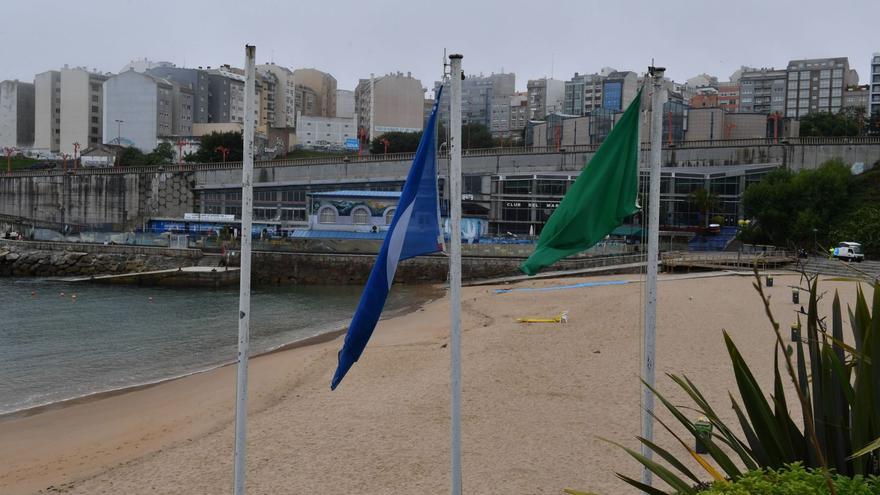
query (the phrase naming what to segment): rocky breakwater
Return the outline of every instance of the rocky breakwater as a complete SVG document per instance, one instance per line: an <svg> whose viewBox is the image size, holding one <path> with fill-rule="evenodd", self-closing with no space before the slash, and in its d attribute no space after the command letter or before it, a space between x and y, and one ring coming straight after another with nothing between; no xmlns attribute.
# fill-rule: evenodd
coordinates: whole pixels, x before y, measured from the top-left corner
<svg viewBox="0 0 880 495"><path fill-rule="evenodd" d="M198 257L188 249L175 254L174 250L120 246L82 245L63 243L39 243L16 241L0 241L0 276L81 276L131 273L175 268L198 265L210 260L205 260L197 250Z"/></svg>

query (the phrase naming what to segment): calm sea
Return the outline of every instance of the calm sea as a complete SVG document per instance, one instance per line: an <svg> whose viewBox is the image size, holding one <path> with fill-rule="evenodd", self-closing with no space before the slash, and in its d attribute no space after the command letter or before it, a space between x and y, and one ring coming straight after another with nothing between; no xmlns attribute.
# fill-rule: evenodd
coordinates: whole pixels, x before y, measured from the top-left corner
<svg viewBox="0 0 880 495"><path fill-rule="evenodd" d="M0 299L3 308L0 314L0 414L107 391L125 388L189 374L234 361L236 354L238 323L238 289L202 290L75 284L46 279L0 278ZM252 295L251 342L252 356L288 343L342 328L348 324L361 292L361 287L310 286L255 290ZM385 314L422 302L434 294L427 288L396 286L389 297Z"/></svg>

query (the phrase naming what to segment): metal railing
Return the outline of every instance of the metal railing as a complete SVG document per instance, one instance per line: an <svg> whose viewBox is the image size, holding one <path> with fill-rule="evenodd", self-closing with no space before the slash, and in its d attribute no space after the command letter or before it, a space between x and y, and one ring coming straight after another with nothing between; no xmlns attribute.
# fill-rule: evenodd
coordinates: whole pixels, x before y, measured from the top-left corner
<svg viewBox="0 0 880 495"><path fill-rule="evenodd" d="M723 140L678 141L669 145L664 142L664 149L670 150L681 149L769 146L870 145L880 145L880 136L864 136L862 137L803 137L778 139L766 138ZM241 168L241 161L223 162L171 164L152 166L131 166L92 168L80 167L75 171L68 166L67 175L105 175L128 174L177 173L217 170L235 170ZM411 161L414 157L415 153L390 153L373 155L346 155L300 158L288 158L255 162L255 168L286 167L296 167L318 165L344 164L353 166L370 163ZM462 151L462 157L475 157L521 155L568 153L593 153L599 148L598 144L581 145L514 147L470 149ZM65 175L61 169L40 170L18 170L0 177L58 176ZM445 150L437 155L439 159L448 159L448 154ZM649 150L650 142L643 142L641 146L643 151Z"/></svg>

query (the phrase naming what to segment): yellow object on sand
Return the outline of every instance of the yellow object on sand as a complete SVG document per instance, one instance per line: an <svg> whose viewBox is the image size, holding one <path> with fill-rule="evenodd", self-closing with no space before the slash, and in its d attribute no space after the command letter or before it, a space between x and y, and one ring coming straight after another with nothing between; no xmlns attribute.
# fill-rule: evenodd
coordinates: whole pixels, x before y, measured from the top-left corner
<svg viewBox="0 0 880 495"><path fill-rule="evenodd" d="M560 315L556 317L546 318L517 318L516 322L525 323L567 323L568 319L568 311L563 311Z"/></svg>

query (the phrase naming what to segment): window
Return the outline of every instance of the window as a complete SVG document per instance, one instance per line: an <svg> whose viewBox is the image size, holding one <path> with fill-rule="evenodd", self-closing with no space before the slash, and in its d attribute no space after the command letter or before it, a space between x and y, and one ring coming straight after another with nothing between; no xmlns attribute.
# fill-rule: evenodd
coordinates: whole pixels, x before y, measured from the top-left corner
<svg viewBox="0 0 880 495"><path fill-rule="evenodd" d="M799 76L800 80L809 80L810 76L810 72L808 71L801 71Z"/></svg>
<svg viewBox="0 0 880 495"><path fill-rule="evenodd" d="M369 223L370 213L368 209L364 207L358 207L353 210L352 215L352 223L355 225L366 225Z"/></svg>
<svg viewBox="0 0 880 495"><path fill-rule="evenodd" d="M843 91L839 88L834 88L836 89L832 89L831 94L832 97L837 97L841 96L841 91Z"/></svg>
<svg viewBox="0 0 880 495"><path fill-rule="evenodd" d="M830 79L831 75L831 70L829 69L825 69L820 71L820 78L823 79Z"/></svg>
<svg viewBox="0 0 880 495"><path fill-rule="evenodd" d="M336 223L337 214L334 208L328 206L324 206L319 212L319 223L324 224L331 224Z"/></svg>
<svg viewBox="0 0 880 495"><path fill-rule="evenodd" d="M843 69L834 69L833 72L833 77L836 78L842 78L843 76Z"/></svg>
<svg viewBox="0 0 880 495"><path fill-rule="evenodd" d="M829 95L829 89L825 88L826 89L820 89L819 92L819 96L823 98L827 98Z"/></svg>
<svg viewBox="0 0 880 495"><path fill-rule="evenodd" d="M840 107L841 103L841 98L832 98L831 101L831 107L836 108Z"/></svg>
<svg viewBox="0 0 880 495"><path fill-rule="evenodd" d="M99 110L98 106L93 106L95 105L91 106L91 112L94 113L98 113L99 111Z"/></svg>
<svg viewBox="0 0 880 495"><path fill-rule="evenodd" d="M842 87L842 79L833 79L832 82L832 88L838 88Z"/></svg>
<svg viewBox="0 0 880 495"><path fill-rule="evenodd" d="M94 134L98 134L98 128L96 127L91 127L91 133Z"/></svg>
<svg viewBox="0 0 880 495"><path fill-rule="evenodd" d="M385 224L387 225L391 225L394 216L396 212L396 208L391 208L387 209L384 216L385 218Z"/></svg>

